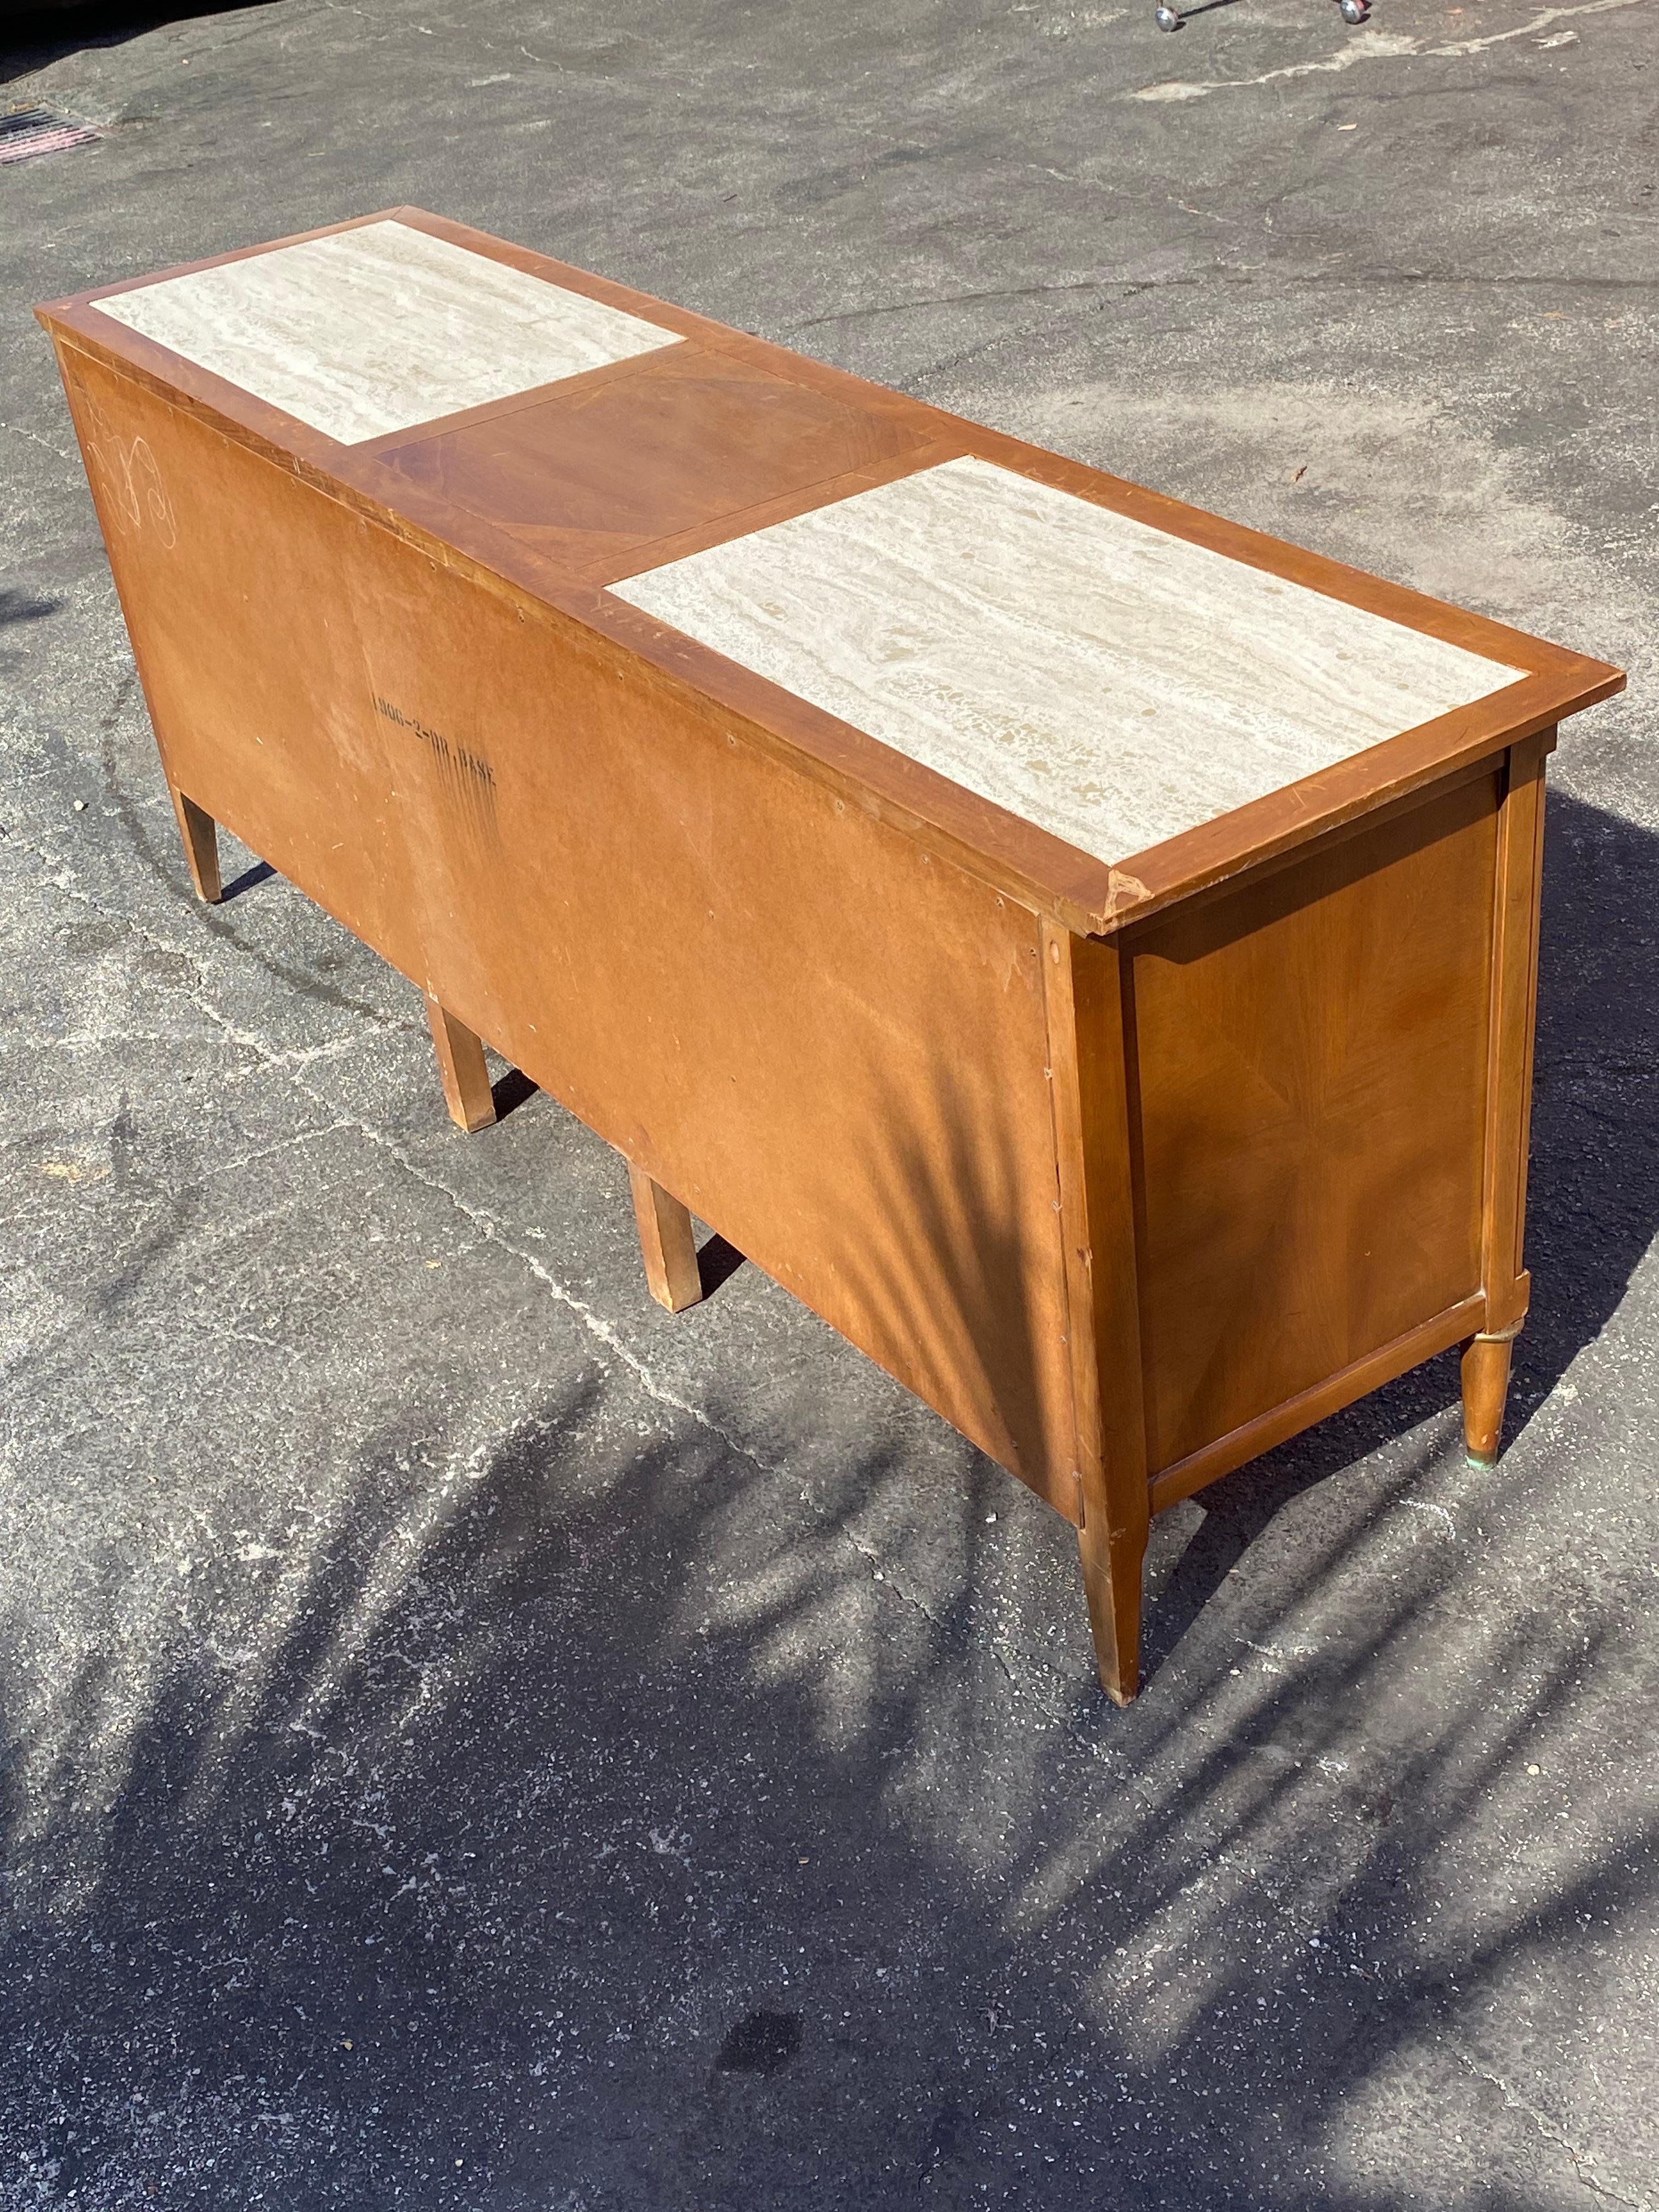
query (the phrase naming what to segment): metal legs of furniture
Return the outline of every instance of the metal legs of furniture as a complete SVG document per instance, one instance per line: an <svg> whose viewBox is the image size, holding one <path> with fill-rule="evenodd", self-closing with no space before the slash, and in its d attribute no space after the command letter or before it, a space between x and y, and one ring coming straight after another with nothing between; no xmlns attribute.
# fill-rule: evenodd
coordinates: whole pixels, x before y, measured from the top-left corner
<svg viewBox="0 0 1659 2212"><path fill-rule="evenodd" d="M1169 0L1159 0L1154 10L1156 23L1162 31L1171 32L1182 27L1183 19L1176 7L1169 3ZM1352 26L1358 26L1369 21L1368 0L1338 0L1339 9L1345 22Z"/></svg>

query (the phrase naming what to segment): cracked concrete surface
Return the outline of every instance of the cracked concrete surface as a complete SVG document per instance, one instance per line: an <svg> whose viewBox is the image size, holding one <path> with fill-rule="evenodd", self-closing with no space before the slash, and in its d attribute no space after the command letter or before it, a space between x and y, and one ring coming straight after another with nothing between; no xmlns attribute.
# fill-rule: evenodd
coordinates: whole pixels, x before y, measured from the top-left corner
<svg viewBox="0 0 1659 2212"><path fill-rule="evenodd" d="M100 144L5 171L0 744L0 2207L610 2208L1027 2203L1288 2212L1567 2212L1602 2201L1655 2211L1655 1227L1659 1217L1659 785L1653 715L1656 0L1383 0L1357 38L1312 0L1237 0L1160 38L1141 6L453 3L283 0L228 14L9 30L8 89L100 124ZM1165 1516L1151 1562L1150 1686L1127 1715L1097 1698L1068 1532L750 1267L677 1320L645 1296L621 1164L538 1095L472 1140L446 1121L416 993L244 854L220 909L193 904L71 437L30 301L405 199L441 209L1627 665L1632 691L1567 732L1554 773L1528 1256L1536 1285L1499 1468L1464 1468L1450 1364L1440 1361Z"/></svg>
<svg viewBox="0 0 1659 2212"><path fill-rule="evenodd" d="M1577 2178L1584 2189L1612 2202L1637 2208L1637 2212L1646 2212L1653 2199L1644 2197L1629 2197L1607 2187L1589 2171L1598 2163L1596 2153L1577 2148L1559 2132L1547 2116L1500 2077L1480 2066L1465 2052L1458 2052L1459 2058L1469 2072L1499 2091L1506 2108L1524 2113L1535 2124L1540 2135L1570 2160Z"/></svg>

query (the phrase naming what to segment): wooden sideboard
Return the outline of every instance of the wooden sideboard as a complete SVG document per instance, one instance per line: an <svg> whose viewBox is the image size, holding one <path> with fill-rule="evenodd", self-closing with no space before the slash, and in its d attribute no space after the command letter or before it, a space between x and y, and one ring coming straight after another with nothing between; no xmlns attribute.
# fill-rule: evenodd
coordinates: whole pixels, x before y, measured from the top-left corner
<svg viewBox="0 0 1659 2212"><path fill-rule="evenodd" d="M1148 1516L1433 1354L1461 1344L1468 1450L1492 1461L1528 1285L1522 1253L1546 759L1561 719L1621 688L1617 670L1294 548L431 214L404 208L45 307L198 891L215 898L222 822L422 989L452 1114L469 1130L492 1118L484 1039L626 1156L652 1292L676 1310L700 1295L693 1211L1075 1523L1103 1683L1120 1702L1134 1694Z"/></svg>

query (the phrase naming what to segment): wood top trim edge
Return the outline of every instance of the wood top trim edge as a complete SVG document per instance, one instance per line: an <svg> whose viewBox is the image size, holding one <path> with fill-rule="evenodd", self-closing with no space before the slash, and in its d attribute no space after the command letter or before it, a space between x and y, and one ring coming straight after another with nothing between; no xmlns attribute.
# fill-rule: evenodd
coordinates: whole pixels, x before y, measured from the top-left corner
<svg viewBox="0 0 1659 2212"><path fill-rule="evenodd" d="M554 609L744 722L750 736L821 780L858 790L880 815L1082 934L1104 934L1320 834L1624 690L1620 670L903 396L919 433L1227 556L1528 672L1522 680L1109 866L677 632L666 629L478 517L438 524L418 512L433 502L377 458L388 439L343 446L97 311L98 299L381 221L395 219L799 380L893 408L894 392L627 287L418 209L401 206L41 304L34 313L52 337L204 418L213 428L443 560ZM535 403L522 392L398 434L404 443ZM829 478L804 507L833 500L840 478Z"/></svg>

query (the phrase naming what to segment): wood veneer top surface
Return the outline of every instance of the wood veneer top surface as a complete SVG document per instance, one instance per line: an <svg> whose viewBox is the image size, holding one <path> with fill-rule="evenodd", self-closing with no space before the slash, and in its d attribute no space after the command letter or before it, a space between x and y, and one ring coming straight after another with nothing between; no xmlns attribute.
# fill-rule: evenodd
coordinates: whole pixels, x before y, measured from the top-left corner
<svg viewBox="0 0 1659 2212"><path fill-rule="evenodd" d="M715 701L763 740L1080 928L1110 927L1335 825L1623 687L1618 671L1026 445L587 273L414 209L398 209L180 270L90 290L39 311L58 342L103 357L417 541L504 579Z"/></svg>

